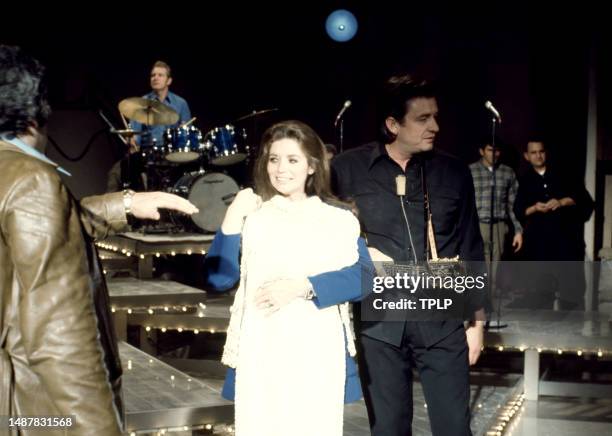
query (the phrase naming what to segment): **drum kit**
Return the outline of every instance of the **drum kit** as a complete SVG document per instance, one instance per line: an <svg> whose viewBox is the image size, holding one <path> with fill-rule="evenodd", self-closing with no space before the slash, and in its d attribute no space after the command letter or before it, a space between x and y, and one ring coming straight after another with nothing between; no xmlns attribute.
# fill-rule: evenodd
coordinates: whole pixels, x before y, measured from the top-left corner
<svg viewBox="0 0 612 436"><path fill-rule="evenodd" d="M179 114L171 108L156 100L135 97L122 100L118 105L126 129L111 131L120 135L126 145L134 144L134 137L141 136L139 153L135 156L128 153L127 160L136 158L141 163L132 167L142 168L146 178L145 190L162 190L180 195L188 199L199 208L200 212L190 217L174 215L170 215L171 228L165 227L166 231L174 231L216 232L220 226L227 208L240 188L237 182L227 174L229 168L238 164L248 165L253 158L254 147L250 146L247 140L247 130L231 124L215 127L205 133L193 125L195 118L178 125ZM149 126L174 126L165 129L161 143L147 139L146 131ZM233 121L238 123L278 109L266 109L243 116ZM127 120L137 121L145 126L142 131L135 131L129 128Z"/></svg>

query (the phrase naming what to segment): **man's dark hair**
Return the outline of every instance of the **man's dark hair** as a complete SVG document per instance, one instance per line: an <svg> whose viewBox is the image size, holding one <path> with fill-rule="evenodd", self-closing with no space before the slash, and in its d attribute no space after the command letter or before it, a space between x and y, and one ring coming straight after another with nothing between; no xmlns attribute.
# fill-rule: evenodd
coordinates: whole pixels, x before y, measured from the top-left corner
<svg viewBox="0 0 612 436"><path fill-rule="evenodd" d="M547 149L546 144L546 142L543 137L539 136L530 136L528 140L524 143L523 148L524 152L528 152L528 147L529 143L541 143L543 148L546 152Z"/></svg>
<svg viewBox="0 0 612 436"><path fill-rule="evenodd" d="M404 117L408 111L411 100L418 98L436 98L436 92L433 84L424 79L407 74L395 75L389 78L384 85L380 94L378 106L379 132L380 140L386 143L394 141L396 136L386 128L385 120L389 117L392 117L402 124Z"/></svg>
<svg viewBox="0 0 612 436"><path fill-rule="evenodd" d="M24 133L31 124L35 122L39 127L43 127L47 122L51 112L47 97L47 88L45 74L45 69L40 62L26 54L19 47L13 46L0 45L0 132L15 134Z"/></svg>
<svg viewBox="0 0 612 436"><path fill-rule="evenodd" d="M338 151L337 152L337 148L334 144L328 143L323 144L325 145L326 151L333 154L334 155L336 155Z"/></svg>
<svg viewBox="0 0 612 436"><path fill-rule="evenodd" d="M496 135L495 138L495 148L500 151L503 152L508 148L508 145L503 139ZM484 150L487 146L491 145L492 140L490 135L486 135L486 136L481 137L478 147L479 150Z"/></svg>

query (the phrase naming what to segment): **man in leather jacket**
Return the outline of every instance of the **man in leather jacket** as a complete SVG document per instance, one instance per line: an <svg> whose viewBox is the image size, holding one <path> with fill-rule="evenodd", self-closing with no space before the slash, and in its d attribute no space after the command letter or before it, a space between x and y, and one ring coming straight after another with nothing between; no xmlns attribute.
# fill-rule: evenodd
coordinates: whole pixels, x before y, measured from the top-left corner
<svg viewBox="0 0 612 436"><path fill-rule="evenodd" d="M121 366L110 315L107 291L93 240L127 227L126 214L130 213L137 218L159 219L158 208L169 208L192 214L198 210L186 200L170 194L157 192L140 193L122 192L87 198L78 203L63 184L58 174L61 169L40 152L46 141L46 124L50 111L46 96L44 69L41 64L16 47L0 46L0 416L75 416L71 432L80 435L120 435L123 427L123 411L120 395ZM46 428L47 435L65 434L65 428ZM31 434L29 429L9 429L9 434Z"/></svg>

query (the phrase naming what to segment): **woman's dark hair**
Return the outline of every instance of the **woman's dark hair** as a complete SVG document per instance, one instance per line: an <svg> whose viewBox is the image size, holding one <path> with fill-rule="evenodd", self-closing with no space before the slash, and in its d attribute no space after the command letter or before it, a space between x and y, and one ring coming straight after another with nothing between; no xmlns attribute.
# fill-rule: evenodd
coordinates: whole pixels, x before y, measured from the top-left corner
<svg viewBox="0 0 612 436"><path fill-rule="evenodd" d="M305 155L309 166L314 169L314 174L307 176L305 191L307 196L317 195L322 199L333 197L330 186L330 172L329 165L325 157L325 146L314 130L304 123L294 120L290 120L275 124L264 132L258 158L255 164L254 179L257 192L265 201L279 193L271 184L267 169L271 146L273 142L283 139L292 139L296 141Z"/></svg>
<svg viewBox="0 0 612 436"><path fill-rule="evenodd" d="M45 74L45 69L40 62L23 52L19 47L13 46L0 45L0 132L17 135L25 132L30 125L36 123L39 128L45 125L51 113L51 109L47 97L47 88Z"/></svg>
<svg viewBox="0 0 612 436"><path fill-rule="evenodd" d="M309 166L314 169L314 173L308 176L306 180L305 191L307 196L315 195L328 204L345 209L354 210L354 205L343 202L332 194L330 183L330 169L328 161L325 157L325 145L313 129L304 123L296 120L290 120L277 123L266 130L263 135L259 153L254 170L254 179L256 191L265 201L280 193L272 186L267 168L272 142L284 139L292 139L296 141L305 155Z"/></svg>

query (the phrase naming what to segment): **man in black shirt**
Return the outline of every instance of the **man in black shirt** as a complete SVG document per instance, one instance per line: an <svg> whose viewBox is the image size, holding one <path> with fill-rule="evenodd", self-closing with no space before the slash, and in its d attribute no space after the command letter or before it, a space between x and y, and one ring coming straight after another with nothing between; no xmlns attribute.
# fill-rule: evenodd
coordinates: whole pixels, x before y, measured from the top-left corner
<svg viewBox="0 0 612 436"><path fill-rule="evenodd" d="M551 170L547 164L547 154L543 141L529 141L524 156L531 166L521 177L515 205L516 216L526 226L525 237L525 255L527 260L536 261L582 261L584 257L584 240L582 236L582 228L584 221L588 219L593 208L592 200L584 191L584 187L575 182L565 174Z"/></svg>
<svg viewBox="0 0 612 436"><path fill-rule="evenodd" d="M423 183L427 188L438 253L441 257L460 256L461 260L484 261L483 244L479 229L472 178L468 166L453 158L433 150L433 143L439 128L436 120L438 111L434 90L427 82L415 80L409 76L397 76L389 79L382 94L380 118L382 141L368 144L340 155L332 162L335 190L342 199L354 199L373 260L424 261L426 256L426 230ZM467 329L457 320L419 322L361 321L359 326L360 368L372 434L376 436L403 436L411 434L412 408L412 368L416 367L419 372L425 396L433 435L471 435L469 407L469 364L474 364L479 356L483 342L484 292L474 292L469 297L470 306L475 314ZM404 203L408 226L405 222L395 180L398 175L406 176Z"/></svg>
<svg viewBox="0 0 612 436"><path fill-rule="evenodd" d="M543 141L533 140L528 142L524 157L531 166L519 179L519 187L514 207L516 215L525 229L525 247L522 259L530 262L522 267L527 269L521 275L525 281L526 288L531 290L528 296L529 308L538 308L553 309L556 294L558 308L563 310L584 309L584 266L585 246L583 232L584 222L589 219L593 209L593 202L583 184L547 164L547 154Z"/></svg>

